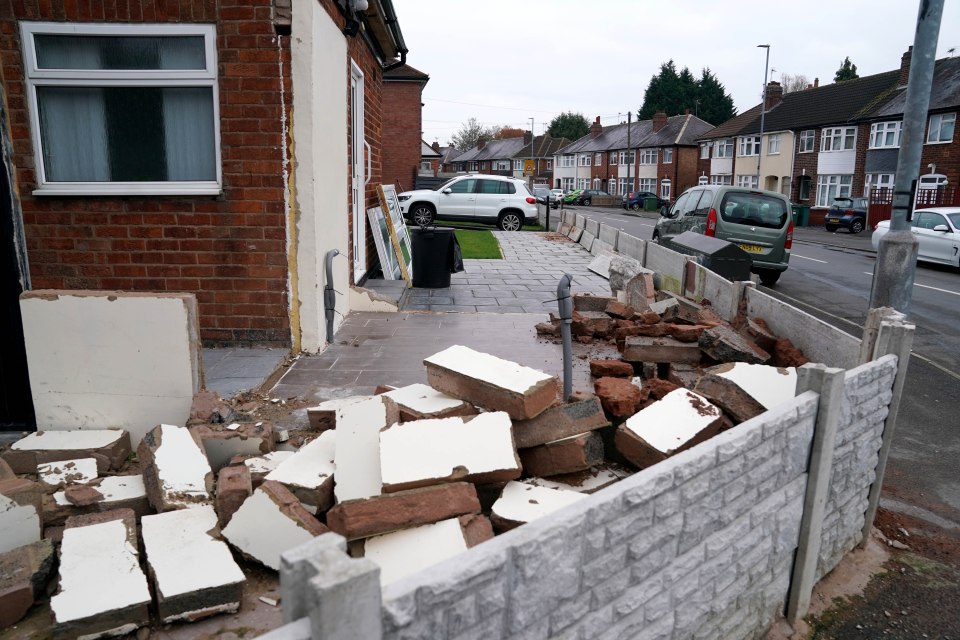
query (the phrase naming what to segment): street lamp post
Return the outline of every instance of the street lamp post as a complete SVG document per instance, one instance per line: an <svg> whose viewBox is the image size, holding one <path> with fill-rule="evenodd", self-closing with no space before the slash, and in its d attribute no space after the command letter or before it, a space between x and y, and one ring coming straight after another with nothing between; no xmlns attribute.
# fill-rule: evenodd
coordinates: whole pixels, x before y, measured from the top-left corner
<svg viewBox="0 0 960 640"><path fill-rule="evenodd" d="M767 88L768 82L769 58L770 44L761 44L756 47L766 49L766 57L764 78L762 96L759 140L757 178L757 188L760 189L762 152L763 147L764 123L766 107Z"/></svg>

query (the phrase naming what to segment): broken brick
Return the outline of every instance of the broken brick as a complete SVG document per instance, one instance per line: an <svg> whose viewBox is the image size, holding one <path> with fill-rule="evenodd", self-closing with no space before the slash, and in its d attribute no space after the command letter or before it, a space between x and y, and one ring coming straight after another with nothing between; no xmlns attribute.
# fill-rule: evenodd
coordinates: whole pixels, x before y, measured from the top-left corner
<svg viewBox="0 0 960 640"><path fill-rule="evenodd" d="M670 393L680 388L680 385L668 380L657 378L649 378L643 382L642 388L646 391L653 400L660 400Z"/></svg>
<svg viewBox="0 0 960 640"><path fill-rule="evenodd" d="M12 444L1 456L16 474L33 474L41 463L92 457L97 460L98 470L101 474L110 470L119 470L126 461L131 452L129 433L122 430L67 430L63 431L40 431L31 434Z"/></svg>
<svg viewBox="0 0 960 640"><path fill-rule="evenodd" d="M642 336L632 336L625 339L622 359L633 362L672 363L698 363L701 359L701 346L697 343L682 342L670 337L662 337L658 338Z"/></svg>
<svg viewBox="0 0 960 640"><path fill-rule="evenodd" d="M142 477L137 475L111 476L98 479L87 485L70 486L44 499L44 525L62 525L67 517L121 509L131 509L138 518L150 512L150 507Z"/></svg>
<svg viewBox="0 0 960 640"><path fill-rule="evenodd" d="M229 403L226 402L214 391L203 389L194 396L191 407L189 420L194 423L198 422L203 423L225 423L231 421L233 417L233 410Z"/></svg>
<svg viewBox="0 0 960 640"><path fill-rule="evenodd" d="M672 337L682 342L698 342L701 335L704 331L710 328L710 325L695 325L667 324L668 330L668 334Z"/></svg>
<svg viewBox="0 0 960 640"><path fill-rule="evenodd" d="M56 564L56 557L51 540L41 540L17 548L11 551L0 554L0 629L5 629L13 625L23 618L35 601L45 595L46 587Z"/></svg>
<svg viewBox="0 0 960 640"><path fill-rule="evenodd" d="M748 318L746 328L747 335L762 349L769 352L774 352L777 337L770 329L764 320L759 318Z"/></svg>
<svg viewBox="0 0 960 640"><path fill-rule="evenodd" d="M611 300L607 305L603 311L610 316L617 319L631 319L636 312L633 308L625 304L615 300Z"/></svg>
<svg viewBox="0 0 960 640"><path fill-rule="evenodd" d="M222 528L226 527L233 515L253 492L252 484L249 470L246 465L226 466L218 472L215 501L215 506L218 517L218 525Z"/></svg>
<svg viewBox="0 0 960 640"><path fill-rule="evenodd" d="M459 517L459 521L467 548L472 548L485 541L493 539L494 533L490 520L485 516L481 514L467 514Z"/></svg>
<svg viewBox="0 0 960 640"><path fill-rule="evenodd" d="M557 377L459 345L455 345L424 360L430 385L437 389L455 397L463 399L490 411L504 411L514 419L529 419L541 413L556 402L560 391L560 383Z"/></svg>
<svg viewBox="0 0 960 640"><path fill-rule="evenodd" d="M82 458L80 459L59 461L38 464L36 472L40 481L48 487L58 487L71 485L86 484L97 478L98 472L97 463L94 458Z"/></svg>
<svg viewBox="0 0 960 640"><path fill-rule="evenodd" d="M719 365L709 369L704 373L722 377L731 381L765 408L770 409L795 397L797 376L796 369L744 363L739 362Z"/></svg>
<svg viewBox="0 0 960 640"><path fill-rule="evenodd" d="M402 578L466 551L467 547L466 537L459 518L451 518L439 522L372 537L366 540L364 546L364 556L379 565L381 585L386 586Z"/></svg>
<svg viewBox="0 0 960 640"><path fill-rule="evenodd" d="M325 511L334 503L334 476L337 435L337 431L325 431L294 454L284 460L272 471L265 476L265 481L274 481L283 484L303 503L320 512Z"/></svg>
<svg viewBox="0 0 960 640"><path fill-rule="evenodd" d="M491 521L496 530L503 532L545 516L557 510L586 498L586 494L538 486L521 482L509 482L504 488L500 497L493 506L491 513Z"/></svg>
<svg viewBox="0 0 960 640"><path fill-rule="evenodd" d="M809 362L800 349L796 348L790 340L784 338L776 341L774 349L774 356L772 364L778 367L800 367Z"/></svg>
<svg viewBox="0 0 960 640"><path fill-rule="evenodd" d="M644 325L654 325L661 321L660 315L652 311L644 311L634 316L634 320Z"/></svg>
<svg viewBox="0 0 960 640"><path fill-rule="evenodd" d="M560 327L552 323L537 323L535 326L536 333L539 335L543 335L556 336L560 334Z"/></svg>
<svg viewBox="0 0 960 640"><path fill-rule="evenodd" d="M281 463L295 454L295 451L278 450L262 456L251 457L247 458L243 457L236 457L231 460L231 465L236 464L244 464L248 468L251 477L252 487L255 489L261 484L268 474L275 470Z"/></svg>
<svg viewBox="0 0 960 640"><path fill-rule="evenodd" d="M711 358L719 362L732 362L739 361L758 364L763 364L770 360L770 355L765 351L761 349L753 342L726 326L715 326L702 333L699 342L700 349Z"/></svg>
<svg viewBox="0 0 960 640"><path fill-rule="evenodd" d="M594 295L585 293L575 293L571 296L574 310L580 312L603 312L609 303L615 301L615 298Z"/></svg>
<svg viewBox="0 0 960 640"><path fill-rule="evenodd" d="M626 282L624 290L626 304L639 312L650 311L650 305L656 301L656 292L652 270L644 269L635 276Z"/></svg>
<svg viewBox="0 0 960 640"><path fill-rule="evenodd" d="M626 338L635 336L654 337L662 337L667 335L667 330L666 325L660 324L653 324L649 325L636 325L629 327L619 328L614 331L614 336L618 349L622 352L625 347L625 342Z"/></svg>
<svg viewBox="0 0 960 640"><path fill-rule="evenodd" d="M640 388L633 384L628 379L605 377L595 381L595 391L604 410L610 415L616 418L624 418L634 414L643 399L643 395Z"/></svg>
<svg viewBox="0 0 960 640"><path fill-rule="evenodd" d="M327 523L330 529L349 539L363 538L441 521L452 517L481 512L476 490L472 484L459 482L402 491L364 499L341 502L327 512Z"/></svg>
<svg viewBox="0 0 960 640"><path fill-rule="evenodd" d="M722 409L737 423L746 421L766 411L765 407L733 381L715 374L706 374L699 379L694 391Z"/></svg>
<svg viewBox="0 0 960 640"><path fill-rule="evenodd" d="M362 401L369 399L371 396L350 396L343 398L337 398L325 401L315 407L307 408L307 414L309 422L310 430L317 432L322 432L327 430L336 428L336 412L343 407Z"/></svg>
<svg viewBox="0 0 960 640"><path fill-rule="evenodd" d="M598 378L603 377L634 377L634 370L632 364L621 360L607 359L600 359L598 360L591 360L589 364L591 375Z"/></svg>
<svg viewBox="0 0 960 640"><path fill-rule="evenodd" d="M186 428L170 425L160 425L146 433L137 450L142 469L144 483L150 503L157 512L164 512L209 503L212 498L213 475L209 462L195 433Z"/></svg>
<svg viewBox="0 0 960 640"><path fill-rule="evenodd" d="M601 311L586 311L580 312L574 311L571 328L574 336L590 336L605 337L609 335L614 328L614 321L610 316Z"/></svg>
<svg viewBox="0 0 960 640"><path fill-rule="evenodd" d="M104 496L97 487L82 485L77 485L73 486L69 486L64 489L63 495L70 504L75 506L84 507L93 505L104 500Z"/></svg>
<svg viewBox="0 0 960 640"><path fill-rule="evenodd" d="M700 319L700 313L705 307L686 298L670 294L670 297L665 302L667 306L664 311L660 314L662 321L677 324L701 324ZM670 304L670 300L676 303L677 304Z"/></svg>
<svg viewBox="0 0 960 640"><path fill-rule="evenodd" d="M658 300L650 305L650 311L657 314L662 317L667 311L669 309L680 305L677 299L671 297L663 300Z"/></svg>
<svg viewBox="0 0 960 640"><path fill-rule="evenodd" d="M14 479L17 477L13 470L6 461L2 458L0 458L0 481Z"/></svg>
<svg viewBox="0 0 960 640"><path fill-rule="evenodd" d="M520 450L519 454L525 474L535 476L551 476L585 470L602 462L604 458L604 446L602 438L595 431L566 438L535 447Z"/></svg>

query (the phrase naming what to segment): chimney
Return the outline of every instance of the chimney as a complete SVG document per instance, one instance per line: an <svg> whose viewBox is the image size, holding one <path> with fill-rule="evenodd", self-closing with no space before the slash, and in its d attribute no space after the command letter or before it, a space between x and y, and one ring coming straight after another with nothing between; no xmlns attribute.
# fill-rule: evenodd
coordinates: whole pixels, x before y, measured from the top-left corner
<svg viewBox="0 0 960 640"><path fill-rule="evenodd" d="M652 122L652 128L653 132L657 132L661 130L667 123L667 117L664 111L660 110L653 115Z"/></svg>
<svg viewBox="0 0 960 640"><path fill-rule="evenodd" d="M774 81L770 81L767 86L766 94L766 98L763 110L768 111L780 103L783 98L783 86L778 82Z"/></svg>
<svg viewBox="0 0 960 640"><path fill-rule="evenodd" d="M595 122L590 126L589 133L592 139L598 136L603 132L603 128L600 122L600 116L597 116Z"/></svg>
<svg viewBox="0 0 960 640"><path fill-rule="evenodd" d="M815 77L814 81L813 88L817 88L819 85L819 78L817 77Z"/></svg>
<svg viewBox="0 0 960 640"><path fill-rule="evenodd" d="M484 139L480 139L479 141L478 139L477 146L476 144L478 150L482 150L485 146L486 142Z"/></svg>
<svg viewBox="0 0 960 640"><path fill-rule="evenodd" d="M440 153L440 146L438 141L434 141L431 146L435 153Z"/></svg>
<svg viewBox="0 0 960 640"><path fill-rule="evenodd" d="M531 131L525 131L523 135L524 146L525 145L531 144L531 143L533 139L533 132Z"/></svg>
<svg viewBox="0 0 960 640"><path fill-rule="evenodd" d="M685 116L689 116L690 115L690 111L689 108L685 108L684 110L684 114Z"/></svg>
<svg viewBox="0 0 960 640"><path fill-rule="evenodd" d="M899 79L899 86L905 86L908 84L910 67L912 56L912 46L909 46L907 51L902 55Z"/></svg>

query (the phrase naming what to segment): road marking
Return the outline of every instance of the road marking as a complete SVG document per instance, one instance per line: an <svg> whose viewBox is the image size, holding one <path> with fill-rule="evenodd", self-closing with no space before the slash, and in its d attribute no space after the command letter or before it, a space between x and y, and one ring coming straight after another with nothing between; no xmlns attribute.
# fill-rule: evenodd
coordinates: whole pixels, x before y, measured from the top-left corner
<svg viewBox="0 0 960 640"><path fill-rule="evenodd" d="M957 292L940 288L927 285L920 284L915 282L914 286L932 290L949 294L957 296L960 296L960 292ZM875 275L871 272L862 272L866 275L872 276Z"/></svg>
<svg viewBox="0 0 960 640"><path fill-rule="evenodd" d="M804 259L816 262L826 264L830 264L826 261L812 258L803 256L796 254L791 254L791 257Z"/></svg>

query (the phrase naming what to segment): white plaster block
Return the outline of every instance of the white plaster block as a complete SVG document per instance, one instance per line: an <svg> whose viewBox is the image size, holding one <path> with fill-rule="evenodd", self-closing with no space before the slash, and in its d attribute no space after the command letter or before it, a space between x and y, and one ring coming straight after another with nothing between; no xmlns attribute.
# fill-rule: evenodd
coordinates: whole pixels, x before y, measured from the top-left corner
<svg viewBox="0 0 960 640"><path fill-rule="evenodd" d="M335 463L336 471L334 491L337 501L343 501L380 495L382 490L380 467L379 437L381 429L387 426L388 418L387 405L381 397L375 396L368 399L350 404L337 409L335 436Z"/></svg>
<svg viewBox="0 0 960 640"><path fill-rule="evenodd" d="M379 433L381 474L383 485L390 491L461 480L480 482L504 481L519 477L520 465L513 442L511 420L504 411L481 414L468 420L458 417L413 421L393 426Z"/></svg>
<svg viewBox="0 0 960 640"><path fill-rule="evenodd" d="M87 484L98 477L97 461L93 458L81 458L56 462L42 463L37 466L37 473L40 481L48 486L55 487L60 485L81 484Z"/></svg>
<svg viewBox="0 0 960 640"><path fill-rule="evenodd" d="M424 363L429 363L458 373L466 377L481 380L493 386L520 394L524 394L554 377L543 372L459 345L454 345L425 359Z"/></svg>
<svg viewBox="0 0 960 640"><path fill-rule="evenodd" d="M463 400L450 396L434 389L428 385L420 383L416 383L381 394L395 401L401 410L406 409L415 414L421 414L423 418L429 418L444 413L461 409L468 409L472 406Z"/></svg>
<svg viewBox="0 0 960 640"><path fill-rule="evenodd" d="M191 294L156 294L121 292L38 291L24 292L20 301L31 387L38 426L43 430L96 429L106 424L128 430L135 445L148 430L160 423L184 424L189 416L193 397L202 385L201 355L195 296Z"/></svg>
<svg viewBox="0 0 960 640"><path fill-rule="evenodd" d="M266 475L265 479L279 482L289 489L307 506L315 513L317 509L326 510L332 504L332 487L335 468L335 458L337 439L337 431L326 431L278 464L275 469Z"/></svg>
<svg viewBox="0 0 960 640"><path fill-rule="evenodd" d="M103 510L107 510L109 504L141 499L147 497L142 475L129 475L127 476L110 476L102 478L96 488L104 497L103 501L99 503ZM58 506L69 506L72 504L67 499L64 491L57 491L53 497Z"/></svg>
<svg viewBox="0 0 960 640"><path fill-rule="evenodd" d="M151 598L146 577L140 567L137 548L130 541L124 520L117 520L77 527L69 527L64 531L60 553L60 592L51 598L50 606L57 624L97 617L126 608L149 605ZM124 634L106 631L92 637Z"/></svg>
<svg viewBox="0 0 960 640"><path fill-rule="evenodd" d="M561 508L579 501L588 497L585 493L544 486L538 486L522 482L508 482L504 488L500 497L493 505L491 515L494 519L499 519L513 523L527 523L547 515Z"/></svg>
<svg viewBox="0 0 960 640"><path fill-rule="evenodd" d="M40 540L41 536L40 518L35 507L31 505L21 506L6 496L0 494L0 554Z"/></svg>
<svg viewBox="0 0 960 640"><path fill-rule="evenodd" d="M722 415L721 410L701 396L682 388L673 391L629 418L624 424L626 428L642 439L650 446L664 454L677 449L716 422Z"/></svg>
<svg viewBox="0 0 960 640"><path fill-rule="evenodd" d="M121 441L123 437L123 431L113 429L59 431L58 430L34 432L12 444L11 449L21 451L67 451L72 450L81 451L104 448L115 444Z"/></svg>
<svg viewBox="0 0 960 640"><path fill-rule="evenodd" d="M380 577L383 586L466 551L467 546L458 517L435 523L368 538L365 543L365 557L377 563L381 567Z"/></svg>
<svg viewBox="0 0 960 640"><path fill-rule="evenodd" d="M797 375L795 367L781 368L765 365L738 362L719 366L711 371L717 375L732 381L766 408L769 409L795 397L796 393Z"/></svg>
<svg viewBox="0 0 960 640"><path fill-rule="evenodd" d="M297 452L281 450L269 453L264 455L246 459L244 463L252 474L263 474L268 475L279 467L283 463L291 457Z"/></svg>
<svg viewBox="0 0 960 640"><path fill-rule="evenodd" d="M190 507L212 498L209 491L212 472L208 459L187 428L166 424L158 426L161 436L160 445L153 450L154 464L159 485L159 490L162 494L164 503L174 507Z"/></svg>
<svg viewBox="0 0 960 640"><path fill-rule="evenodd" d="M631 474L610 468L595 468L584 472L567 474L546 478L537 477L524 480L525 483L543 487L590 494L617 482Z"/></svg>

